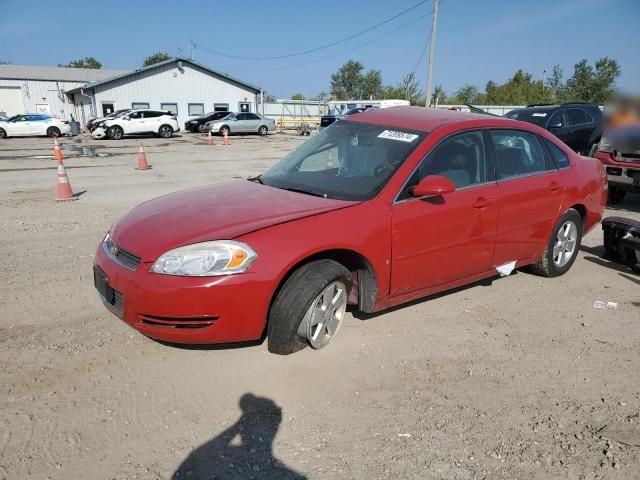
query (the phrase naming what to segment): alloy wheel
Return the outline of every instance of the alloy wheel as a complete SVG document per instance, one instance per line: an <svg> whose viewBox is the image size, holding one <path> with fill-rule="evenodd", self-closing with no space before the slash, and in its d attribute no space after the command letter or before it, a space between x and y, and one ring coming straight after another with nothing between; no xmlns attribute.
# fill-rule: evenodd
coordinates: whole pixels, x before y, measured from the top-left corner
<svg viewBox="0 0 640 480"><path fill-rule="evenodd" d="M306 339L314 349L321 349L330 343L336 336L342 324L346 310L347 302L346 286L340 281L334 281L326 286L322 291L315 299L305 314L301 323L297 331L298 335Z"/></svg>
<svg viewBox="0 0 640 480"><path fill-rule="evenodd" d="M576 249L578 231L576 225L573 221L569 220L562 224L556 236L556 241L553 248L553 259L555 264L559 267L565 266L572 258Z"/></svg>

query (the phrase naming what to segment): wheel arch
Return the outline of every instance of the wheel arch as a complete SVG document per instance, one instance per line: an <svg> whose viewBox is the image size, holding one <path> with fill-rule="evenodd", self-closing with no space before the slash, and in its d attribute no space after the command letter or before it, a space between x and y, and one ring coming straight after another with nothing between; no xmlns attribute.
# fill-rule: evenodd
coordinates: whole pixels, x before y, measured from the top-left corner
<svg viewBox="0 0 640 480"><path fill-rule="evenodd" d="M579 203L578 203L569 207L567 210L573 209L577 211L581 217L583 233L586 228L587 224L587 208L583 205Z"/></svg>
<svg viewBox="0 0 640 480"><path fill-rule="evenodd" d="M283 285L295 271L304 265L316 260L325 259L333 260L342 265L352 273L354 284L357 288L355 292L358 309L366 313L372 312L378 295L378 276L371 262L362 254L354 250L346 248L334 248L316 252L307 256L290 266L287 271L282 277L272 295L270 302L270 308Z"/></svg>

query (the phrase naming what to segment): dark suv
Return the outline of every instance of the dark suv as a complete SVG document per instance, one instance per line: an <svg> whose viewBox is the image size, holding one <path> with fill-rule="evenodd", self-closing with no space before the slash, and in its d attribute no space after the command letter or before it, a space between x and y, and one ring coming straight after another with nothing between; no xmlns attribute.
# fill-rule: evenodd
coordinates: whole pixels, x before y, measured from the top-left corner
<svg viewBox="0 0 640 480"><path fill-rule="evenodd" d="M525 108L516 109L508 112L505 117L534 124L546 129L555 135L573 150L584 155L588 155L601 139L602 133L602 113L598 106L585 103L566 103L559 105L530 105Z"/></svg>
<svg viewBox="0 0 640 480"><path fill-rule="evenodd" d="M205 126L207 122L218 120L223 118L228 115L229 115L230 111L217 111L215 112L211 112L196 118L190 120L185 123L185 129L191 132L196 132L205 133L207 130Z"/></svg>

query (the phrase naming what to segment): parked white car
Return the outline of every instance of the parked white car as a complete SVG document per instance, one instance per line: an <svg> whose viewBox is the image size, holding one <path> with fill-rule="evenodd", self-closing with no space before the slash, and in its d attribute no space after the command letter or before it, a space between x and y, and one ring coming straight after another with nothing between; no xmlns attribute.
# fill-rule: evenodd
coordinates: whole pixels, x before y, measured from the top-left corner
<svg viewBox="0 0 640 480"><path fill-rule="evenodd" d="M117 140L121 139L126 135L149 134L155 134L163 138L169 138L176 132L180 130L178 122L175 116L169 112L163 111L144 109L139 110L133 110L125 114L112 119L107 120L92 132L93 138L107 138Z"/></svg>
<svg viewBox="0 0 640 480"><path fill-rule="evenodd" d="M44 136L55 137L70 134L70 125L68 121L58 119L42 114L20 114L12 117L6 120L0 120L0 138L20 136Z"/></svg>

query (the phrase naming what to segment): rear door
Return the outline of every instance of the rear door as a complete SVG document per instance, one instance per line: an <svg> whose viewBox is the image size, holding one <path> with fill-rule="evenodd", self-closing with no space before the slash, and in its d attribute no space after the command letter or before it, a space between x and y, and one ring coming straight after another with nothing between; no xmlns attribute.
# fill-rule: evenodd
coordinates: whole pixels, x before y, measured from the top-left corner
<svg viewBox="0 0 640 480"><path fill-rule="evenodd" d="M520 130L502 129L490 130L490 137L495 155L500 207L497 236L493 263L497 266L513 261L527 260L540 254L549 237L551 229L555 222L564 196L564 186L556 168L548 159L539 137L532 133Z"/></svg>
<svg viewBox="0 0 640 480"><path fill-rule="evenodd" d="M491 270L493 253L498 221L498 189L493 177L491 158L486 152L483 131L475 130L452 135L441 142L429 153L409 179L392 207L392 264L391 295L400 295L414 291L441 286ZM410 191L421 179L429 175L440 175L449 178L456 186L456 191L439 197L417 198L411 196Z"/></svg>
<svg viewBox="0 0 640 480"><path fill-rule="evenodd" d="M253 113L249 113L245 114L247 118L246 123L247 127L247 131L252 132L257 132L258 128L262 124L261 117Z"/></svg>

